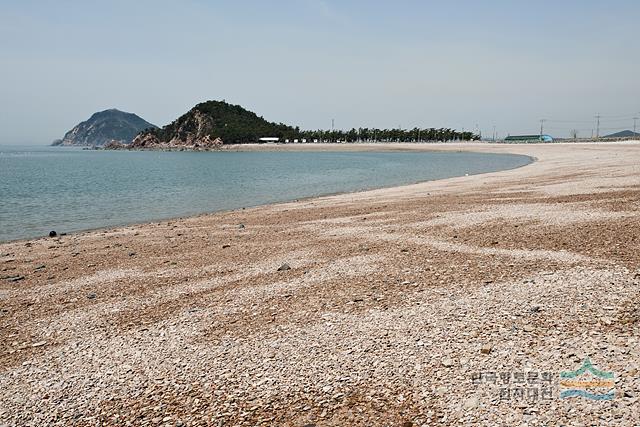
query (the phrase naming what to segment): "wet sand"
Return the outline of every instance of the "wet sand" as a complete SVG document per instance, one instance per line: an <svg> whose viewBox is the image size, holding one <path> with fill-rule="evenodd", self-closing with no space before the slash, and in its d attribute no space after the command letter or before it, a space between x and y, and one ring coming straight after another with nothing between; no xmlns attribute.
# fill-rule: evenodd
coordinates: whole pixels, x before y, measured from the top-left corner
<svg viewBox="0 0 640 427"><path fill-rule="evenodd" d="M638 395L640 388L640 143L522 145L466 144L248 145L242 150L454 150L524 154L538 160L519 169L301 201L51 238L0 244L0 425L213 425L369 426L452 425L635 425L640 423ZM577 370L588 356L595 367L615 374L615 399L601 402L582 398L562 399L559 372Z"/></svg>

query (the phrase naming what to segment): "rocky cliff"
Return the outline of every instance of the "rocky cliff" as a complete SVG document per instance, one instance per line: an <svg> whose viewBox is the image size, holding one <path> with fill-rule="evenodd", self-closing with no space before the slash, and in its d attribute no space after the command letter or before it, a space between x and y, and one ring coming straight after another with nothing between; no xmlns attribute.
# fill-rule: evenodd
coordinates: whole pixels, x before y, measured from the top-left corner
<svg viewBox="0 0 640 427"><path fill-rule="evenodd" d="M219 148L222 144L231 144L257 142L260 137L276 137L281 138L297 134L300 130L283 124L273 123L238 105L229 104L223 101L209 101L199 104L170 124L159 129L153 129L140 133L128 147L134 149L179 149L202 150Z"/></svg>
<svg viewBox="0 0 640 427"><path fill-rule="evenodd" d="M221 138L212 136L214 133L214 119L195 108L169 125L161 129L155 129L140 133L135 138L128 148L135 149L172 149L176 148L195 149L214 149L224 144Z"/></svg>
<svg viewBox="0 0 640 427"><path fill-rule="evenodd" d="M51 145L76 146L102 146L110 142L115 142L123 144L129 144L139 132L149 129L155 129L156 126L146 121L135 114L125 112L115 109L111 109L95 113L87 120L78 124L74 128L67 132L61 140L57 140Z"/></svg>

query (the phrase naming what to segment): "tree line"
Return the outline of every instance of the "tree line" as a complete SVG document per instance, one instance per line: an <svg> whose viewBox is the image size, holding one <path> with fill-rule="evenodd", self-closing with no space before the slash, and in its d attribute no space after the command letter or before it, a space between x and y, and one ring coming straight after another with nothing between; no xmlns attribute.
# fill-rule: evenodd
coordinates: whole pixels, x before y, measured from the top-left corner
<svg viewBox="0 0 640 427"><path fill-rule="evenodd" d="M306 139L308 143L316 140L319 142L421 142L462 140L463 141L477 140L481 137L471 132L461 132L447 128L420 128L416 127L412 129L403 129L399 128L393 129L362 128L346 130L312 130L302 131L295 127L293 132L282 135L273 135L287 139Z"/></svg>
<svg viewBox="0 0 640 427"><path fill-rule="evenodd" d="M448 128L425 128L401 129L353 128L349 130L305 130L281 123L273 123L238 105L234 105L221 101L208 101L199 104L173 122L160 129L153 129L142 132L154 134L162 143L173 140L186 140L191 136L201 137L206 134L213 139L220 137L226 144L238 144L255 142L264 137L277 137L282 142L303 142L324 142L334 143L345 142L349 143L360 142L424 142L435 141L476 140L480 137L471 132L461 132Z"/></svg>

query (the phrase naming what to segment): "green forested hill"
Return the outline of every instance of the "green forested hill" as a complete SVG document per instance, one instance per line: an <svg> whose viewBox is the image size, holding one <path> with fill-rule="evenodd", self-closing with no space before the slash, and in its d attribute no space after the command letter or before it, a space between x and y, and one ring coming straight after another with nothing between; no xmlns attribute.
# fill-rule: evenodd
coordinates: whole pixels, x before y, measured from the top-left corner
<svg viewBox="0 0 640 427"><path fill-rule="evenodd" d="M238 105L234 105L221 101L208 101L199 104L170 124L162 128L150 131L161 141L180 140L186 140L189 134L193 135L198 139L208 136L212 139L219 138L226 144L254 142L263 137L278 137L283 139L297 137L300 130L284 124L272 123Z"/></svg>
<svg viewBox="0 0 640 427"><path fill-rule="evenodd" d="M380 129L372 128L363 128L347 130L308 130L302 131L298 128L283 124L270 122L238 105L233 105L223 101L208 101L199 104L171 123L159 129L152 129L141 133L133 142L132 148L147 148L159 146L178 147L207 147L219 144L237 144L257 142L261 137L277 137L283 142L296 140L310 142L347 142L370 141L396 142L470 140L479 138L471 132L460 132L447 128Z"/></svg>

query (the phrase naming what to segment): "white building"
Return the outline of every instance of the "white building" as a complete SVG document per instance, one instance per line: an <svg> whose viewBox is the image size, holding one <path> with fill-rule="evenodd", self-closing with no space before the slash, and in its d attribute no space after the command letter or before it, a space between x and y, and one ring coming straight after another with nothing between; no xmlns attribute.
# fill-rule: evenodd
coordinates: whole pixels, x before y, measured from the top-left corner
<svg viewBox="0 0 640 427"><path fill-rule="evenodd" d="M274 143L279 142L279 138L275 137L261 137L263 138L259 138L259 142L264 143Z"/></svg>

